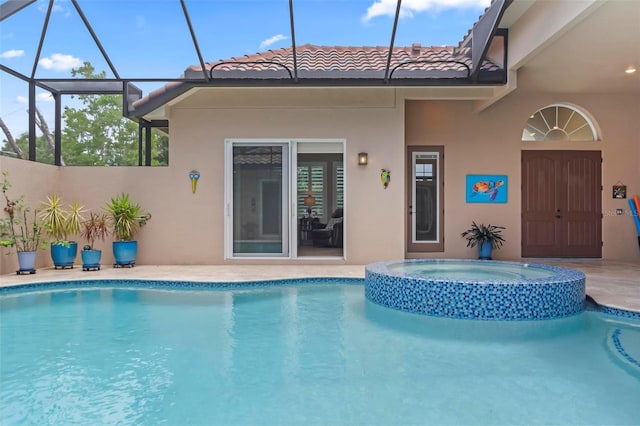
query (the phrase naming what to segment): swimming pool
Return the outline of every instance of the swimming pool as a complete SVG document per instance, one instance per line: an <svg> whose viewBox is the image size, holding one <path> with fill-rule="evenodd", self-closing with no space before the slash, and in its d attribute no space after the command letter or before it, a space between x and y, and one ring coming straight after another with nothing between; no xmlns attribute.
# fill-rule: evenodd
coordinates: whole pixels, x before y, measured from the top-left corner
<svg viewBox="0 0 640 426"><path fill-rule="evenodd" d="M640 418L640 368L623 355L638 359L632 343L640 340L640 314L625 319L588 311L572 317L545 321L475 321L429 317L387 309L365 300L362 280L323 280L316 279L239 285L214 284L210 290L195 290L207 285L188 283L99 281L66 283L0 291L0 424L93 424L97 421L112 424L601 424L633 424Z"/></svg>

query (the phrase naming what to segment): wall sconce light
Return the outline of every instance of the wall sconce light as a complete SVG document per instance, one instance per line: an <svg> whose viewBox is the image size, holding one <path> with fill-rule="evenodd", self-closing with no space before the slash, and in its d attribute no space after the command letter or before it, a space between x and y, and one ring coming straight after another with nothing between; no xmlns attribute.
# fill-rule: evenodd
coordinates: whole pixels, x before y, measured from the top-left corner
<svg viewBox="0 0 640 426"><path fill-rule="evenodd" d="M368 163L368 153L364 152L360 152L359 154L358 152L358 165L362 165L361 166L369 164Z"/></svg>

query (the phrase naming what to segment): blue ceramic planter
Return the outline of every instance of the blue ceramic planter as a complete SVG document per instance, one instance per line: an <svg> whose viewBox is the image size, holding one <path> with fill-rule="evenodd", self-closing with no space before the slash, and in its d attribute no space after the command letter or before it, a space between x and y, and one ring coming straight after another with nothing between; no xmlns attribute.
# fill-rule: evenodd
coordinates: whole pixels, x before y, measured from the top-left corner
<svg viewBox="0 0 640 426"><path fill-rule="evenodd" d="M100 269L101 250L83 250L81 252L82 264L83 270L91 270Z"/></svg>
<svg viewBox="0 0 640 426"><path fill-rule="evenodd" d="M17 252L19 267L19 272L30 272L35 270L36 251L27 251L25 252Z"/></svg>
<svg viewBox="0 0 640 426"><path fill-rule="evenodd" d="M137 253L137 241L114 241L112 244L115 263L118 266L125 266L134 265Z"/></svg>
<svg viewBox="0 0 640 426"><path fill-rule="evenodd" d="M484 242L479 247L479 259L491 260L492 246L491 242Z"/></svg>
<svg viewBox="0 0 640 426"><path fill-rule="evenodd" d="M70 242L68 247L62 244L51 243L51 257L55 268L66 268L73 267L77 253L77 242Z"/></svg>

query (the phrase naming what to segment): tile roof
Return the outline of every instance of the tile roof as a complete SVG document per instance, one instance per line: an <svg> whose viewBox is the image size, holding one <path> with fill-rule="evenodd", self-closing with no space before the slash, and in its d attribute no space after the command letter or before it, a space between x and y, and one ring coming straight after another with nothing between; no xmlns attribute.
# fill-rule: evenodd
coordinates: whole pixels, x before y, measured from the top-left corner
<svg viewBox="0 0 640 426"><path fill-rule="evenodd" d="M179 77L184 80L180 82L172 82L151 92L146 96L132 103L133 114L143 114L187 91L193 86L229 81L241 86L244 81L251 79L259 82L280 82L290 80L295 76L292 47L287 47L243 56L205 63L206 80L201 65L192 65ZM319 46L310 44L296 46L297 77L303 81L330 81L356 85L360 82L383 82L388 59L388 47L375 46L369 47ZM459 46L424 47L417 43L407 47L394 47L389 68L389 81L425 81L430 80L467 81L471 65L470 50ZM502 71L500 67L489 60L484 60L480 70L491 74Z"/></svg>
<svg viewBox="0 0 640 426"><path fill-rule="evenodd" d="M367 47L321 46L307 44L296 47L296 59L299 78L383 78L388 59L388 47L377 46ZM451 46L435 47L424 47L417 43L411 46L394 48L390 63L390 71L397 67L394 76L402 78L457 78L467 76L467 66L471 67L471 60L468 54L468 49L457 49ZM293 49L289 47L206 63L205 68L212 78L251 78L288 77L287 68L293 75L294 71ZM201 65L193 65L186 70L187 77L194 73L202 75ZM494 71L499 69L498 65L486 60L481 70Z"/></svg>

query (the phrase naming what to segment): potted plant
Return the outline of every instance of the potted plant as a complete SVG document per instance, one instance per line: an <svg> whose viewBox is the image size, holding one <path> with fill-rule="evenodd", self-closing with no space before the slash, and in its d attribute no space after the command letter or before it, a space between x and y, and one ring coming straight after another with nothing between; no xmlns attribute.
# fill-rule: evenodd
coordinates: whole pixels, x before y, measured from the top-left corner
<svg viewBox="0 0 640 426"><path fill-rule="evenodd" d="M51 256L55 269L73 268L77 253L77 242L68 240L68 236L79 234L81 229L81 223L83 219L84 207L77 202L73 202L70 206L65 206L62 200L56 193L47 197L47 200L41 204L40 218L44 229L52 239L51 244Z"/></svg>
<svg viewBox="0 0 640 426"><path fill-rule="evenodd" d="M37 209L30 215L30 210L24 203L22 196L14 201L10 199L7 193L11 185L8 179L8 173L3 171L3 178L1 188L5 201L4 211L5 215L0 221L0 246L7 247L15 247L18 259L19 267L18 274L27 273L35 273L35 265L36 253L39 248L43 248L47 244L42 238L42 228L38 221Z"/></svg>
<svg viewBox="0 0 640 426"><path fill-rule="evenodd" d="M104 241L109 234L109 229L108 218L105 212L98 214L91 211L88 219L82 222L81 236L85 239L87 243L83 248L81 254L83 271L96 270L100 270L101 251L94 248L95 241L100 240Z"/></svg>
<svg viewBox="0 0 640 426"><path fill-rule="evenodd" d="M461 233L461 236L467 240L467 247L472 248L478 246L479 259L491 259L491 253L492 249L499 249L505 241L502 235L502 230L506 229L505 227L492 225L477 224L473 220L471 228Z"/></svg>
<svg viewBox="0 0 640 426"><path fill-rule="evenodd" d="M129 194L123 193L115 197L112 197L105 207L105 209L110 218L110 224L112 232L116 239L113 243L113 251L115 262L114 266L119 267L125 266L134 267L137 253L137 243L134 239L141 226L145 225L147 221L151 218L150 214L143 212L142 207L130 199Z"/></svg>

